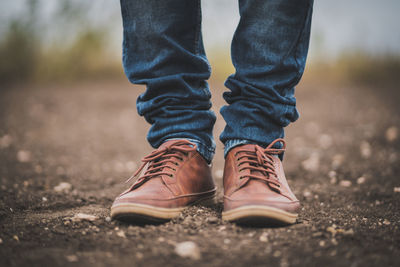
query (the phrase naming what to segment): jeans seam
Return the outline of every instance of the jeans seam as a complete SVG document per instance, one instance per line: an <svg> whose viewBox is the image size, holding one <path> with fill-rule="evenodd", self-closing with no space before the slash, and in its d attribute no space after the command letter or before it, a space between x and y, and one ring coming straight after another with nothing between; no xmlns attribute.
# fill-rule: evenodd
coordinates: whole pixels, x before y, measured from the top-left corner
<svg viewBox="0 0 400 267"><path fill-rule="evenodd" d="M201 0L198 0L197 3L197 18L195 33L194 51L196 55L198 55L200 54L199 49L199 41L200 37L199 37L201 25Z"/></svg>
<svg viewBox="0 0 400 267"><path fill-rule="evenodd" d="M312 12L312 5L310 4L309 3L308 8L306 15L302 24L302 29L298 38L297 38L294 56L295 61L297 66L296 67L298 71L296 76L295 83L297 84L301 77L301 71L298 69L302 66L301 65L298 61L299 43L300 43L302 38L304 35L305 28L311 12Z"/></svg>

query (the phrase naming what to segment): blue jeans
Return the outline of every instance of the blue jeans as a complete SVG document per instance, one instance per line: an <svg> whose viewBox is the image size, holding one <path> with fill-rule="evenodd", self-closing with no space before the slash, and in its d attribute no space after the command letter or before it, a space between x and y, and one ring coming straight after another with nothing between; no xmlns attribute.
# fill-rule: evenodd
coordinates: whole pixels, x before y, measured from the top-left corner
<svg viewBox="0 0 400 267"><path fill-rule="evenodd" d="M215 144L212 133L216 117L211 110L210 93L206 80L210 77L211 69L204 51L201 29L201 0L121 0L124 33L123 37L123 63L125 72L130 81L135 84L146 84L147 90L137 98L137 111L152 125L146 138L155 149L166 140L175 139L187 139L197 144L198 150L210 163L215 151ZM284 136L284 127L299 118L294 95L294 88L303 74L308 49L311 21L313 0L239 0L240 21L233 38L231 50L233 64L236 71L226 80L225 85L230 91L222 94L227 103L220 111L226 123L226 126L219 138L225 144L225 155L234 146L250 143L265 147L274 140Z"/></svg>

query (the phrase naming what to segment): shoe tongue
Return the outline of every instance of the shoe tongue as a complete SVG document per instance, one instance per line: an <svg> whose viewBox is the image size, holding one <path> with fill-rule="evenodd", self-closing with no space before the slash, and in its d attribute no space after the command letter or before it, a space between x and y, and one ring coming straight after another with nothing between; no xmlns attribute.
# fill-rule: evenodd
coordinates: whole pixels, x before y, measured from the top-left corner
<svg viewBox="0 0 400 267"><path fill-rule="evenodd" d="M161 149L168 146L173 143L177 141L175 140L171 140L167 141L161 144L159 148L160 149Z"/></svg>
<svg viewBox="0 0 400 267"><path fill-rule="evenodd" d="M165 142L160 145L159 149L161 149L171 145L172 144L178 142L176 141L186 140L184 139L176 139L172 140L169 140ZM186 145L185 143L185 146L191 146L188 144Z"/></svg>
<svg viewBox="0 0 400 267"><path fill-rule="evenodd" d="M238 149L240 146L240 149L252 150L253 151L255 150L255 146L259 146L258 145L252 144L246 144L238 146Z"/></svg>

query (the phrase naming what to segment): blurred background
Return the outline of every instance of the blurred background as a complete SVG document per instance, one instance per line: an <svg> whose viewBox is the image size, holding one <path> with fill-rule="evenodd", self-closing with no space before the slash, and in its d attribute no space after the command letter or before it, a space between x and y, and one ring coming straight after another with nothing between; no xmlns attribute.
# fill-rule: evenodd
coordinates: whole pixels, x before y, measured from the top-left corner
<svg viewBox="0 0 400 267"><path fill-rule="evenodd" d="M218 141L212 172L218 188L217 195L218 205L210 209L190 208L184 216L170 223L159 226L143 227L119 224L109 218L109 209L115 197L127 186L123 182L140 166L142 158L153 150L144 139L149 126L136 112L135 100L145 88L128 83L121 66L122 30L119 0L0 0L0 266L64 266L72 262L77 266L123 266L135 263L139 266L189 266L189 260L175 256L174 243L190 240L195 241L203 254L201 260L190 264L198 266L264 266L266 262L274 266L400 266L400 235L395 235L400 226L400 89L400 0L315 0L311 41L305 74L296 91L300 119L288 127L285 138L288 144L284 162L286 174L295 193L304 207L297 224L289 229L243 229L221 221L220 212L222 207L223 145ZM203 0L203 32L205 48L213 70L210 84L214 111L218 118L213 132L216 141L225 124L218 111L225 103L222 97L226 77L234 71L230 59L230 42L239 18L237 0ZM75 221L75 214L95 216L94 221ZM214 217L214 223L209 223L208 217Z"/></svg>
<svg viewBox="0 0 400 267"><path fill-rule="evenodd" d="M123 72L121 66L121 52L122 30L119 1L100 0L96 1L78 0L15 0L0 2L0 83L80 81L91 79L123 79ZM396 0L377 1L373 0L340 0L334 1L320 0L315 2L312 30L312 36L306 77L314 76L321 78L321 74L330 78L360 82L393 82L400 68L400 31L398 31L400 2ZM230 62L230 41L239 19L237 1L228 0L202 1L203 11L203 33L206 50L213 69L212 79L223 80L234 70Z"/></svg>

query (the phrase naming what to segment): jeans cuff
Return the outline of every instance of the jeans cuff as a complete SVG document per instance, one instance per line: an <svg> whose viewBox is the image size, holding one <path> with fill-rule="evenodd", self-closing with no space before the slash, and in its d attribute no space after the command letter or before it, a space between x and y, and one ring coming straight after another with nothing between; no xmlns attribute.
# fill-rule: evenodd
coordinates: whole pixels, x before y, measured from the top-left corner
<svg viewBox="0 0 400 267"><path fill-rule="evenodd" d="M265 148L266 147L265 144L259 144L256 142L250 140L242 139L230 139L225 142L224 153L224 157L225 159L227 155L230 150L235 147L240 145L249 144L256 144L260 146ZM283 160L283 153L278 155L276 156L282 160ZM281 148L281 144L277 144L272 147Z"/></svg>
<svg viewBox="0 0 400 267"><path fill-rule="evenodd" d="M230 150L235 147L240 145L249 144L255 144L254 141L252 141L244 139L230 139L226 141L224 145L224 157L225 159L227 155Z"/></svg>
<svg viewBox="0 0 400 267"><path fill-rule="evenodd" d="M197 152L198 152L201 154L208 164L210 164L214 156L215 152L215 147L209 147L197 140L188 138L169 138L171 139L166 139L164 142L172 140L178 140L184 139L196 144L197 148Z"/></svg>

